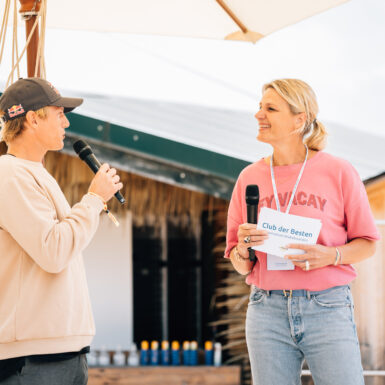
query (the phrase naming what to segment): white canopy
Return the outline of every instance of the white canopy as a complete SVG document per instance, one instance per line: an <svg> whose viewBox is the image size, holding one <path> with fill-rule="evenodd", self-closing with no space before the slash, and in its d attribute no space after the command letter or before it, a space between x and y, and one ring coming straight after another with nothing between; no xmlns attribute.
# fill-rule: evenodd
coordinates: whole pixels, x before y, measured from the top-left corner
<svg viewBox="0 0 385 385"><path fill-rule="evenodd" d="M254 41L284 27L343 3L349 0L236 0L109 0L66 0L64 1L48 1L47 26L55 28L109 32L114 32L207 38L222 39L226 38L238 40L244 38L240 32L239 22L250 32L248 37ZM234 17L239 21L237 26Z"/></svg>

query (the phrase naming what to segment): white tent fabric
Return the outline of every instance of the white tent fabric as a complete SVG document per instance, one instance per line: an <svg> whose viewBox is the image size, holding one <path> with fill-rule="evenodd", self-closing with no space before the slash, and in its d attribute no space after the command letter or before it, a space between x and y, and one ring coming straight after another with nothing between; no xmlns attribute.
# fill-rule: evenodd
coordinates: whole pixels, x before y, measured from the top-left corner
<svg viewBox="0 0 385 385"><path fill-rule="evenodd" d="M47 26L53 28L126 33L192 37L223 39L241 30L220 4L221 0L115 0L106 2L105 0L65 0L65 1L48 1ZM349 0L238 0L223 0L225 4L249 31L264 36L284 27L343 3ZM243 37L236 34L235 39Z"/></svg>

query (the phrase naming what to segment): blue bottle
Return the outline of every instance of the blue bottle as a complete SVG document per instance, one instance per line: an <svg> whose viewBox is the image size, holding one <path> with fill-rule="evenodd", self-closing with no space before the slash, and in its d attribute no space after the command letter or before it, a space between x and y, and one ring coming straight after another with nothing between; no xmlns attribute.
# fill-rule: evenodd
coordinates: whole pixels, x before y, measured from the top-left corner
<svg viewBox="0 0 385 385"><path fill-rule="evenodd" d="M148 341L143 341L141 342L140 361L140 365L145 366L149 364L149 345Z"/></svg>
<svg viewBox="0 0 385 385"><path fill-rule="evenodd" d="M183 348L182 346L183 352L183 365L187 366L190 365L190 342L188 341L184 341L183 344Z"/></svg>
<svg viewBox="0 0 385 385"><path fill-rule="evenodd" d="M162 341L161 346L161 365L170 365L170 357L169 342L167 341Z"/></svg>
<svg viewBox="0 0 385 385"><path fill-rule="evenodd" d="M214 363L214 358L213 345L211 341L206 341L205 344L205 365L210 365L211 367Z"/></svg>
<svg viewBox="0 0 385 385"><path fill-rule="evenodd" d="M191 341L190 344L190 365L196 366L197 364L198 366L198 345L197 341Z"/></svg>
<svg viewBox="0 0 385 385"><path fill-rule="evenodd" d="M151 342L150 359L150 365L159 365L159 345L158 341L153 341Z"/></svg>
<svg viewBox="0 0 385 385"><path fill-rule="evenodd" d="M171 365L180 365L180 346L178 341L172 341L171 348Z"/></svg>

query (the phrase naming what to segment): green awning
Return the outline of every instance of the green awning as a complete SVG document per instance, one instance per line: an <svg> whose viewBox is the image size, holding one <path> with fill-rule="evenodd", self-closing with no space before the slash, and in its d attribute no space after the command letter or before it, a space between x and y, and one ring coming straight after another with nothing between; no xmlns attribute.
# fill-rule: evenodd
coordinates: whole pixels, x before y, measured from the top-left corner
<svg viewBox="0 0 385 385"><path fill-rule="evenodd" d="M71 125L67 130L67 137L64 152L74 155L72 148L72 143L75 138L82 138L90 143L97 157L104 162L109 162L120 169L154 179L163 182L198 191L226 199L230 199L234 183L241 170L250 163L248 162L193 146L163 138L136 130L77 114L73 113L68 115Z"/></svg>

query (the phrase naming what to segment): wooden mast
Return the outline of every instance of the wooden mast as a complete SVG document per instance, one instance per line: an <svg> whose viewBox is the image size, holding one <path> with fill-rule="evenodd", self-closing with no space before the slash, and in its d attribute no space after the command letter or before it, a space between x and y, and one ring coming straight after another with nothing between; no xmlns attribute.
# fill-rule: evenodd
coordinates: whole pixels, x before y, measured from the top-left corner
<svg viewBox="0 0 385 385"><path fill-rule="evenodd" d="M38 13L40 9L41 1L39 0L19 0L21 5L20 12L25 20L26 24L26 38L27 40L38 16ZM39 39L39 24L35 29L29 44L27 48L27 67L28 77L35 77L35 71L37 55ZM40 70L40 63L37 72L37 77L41 77Z"/></svg>

